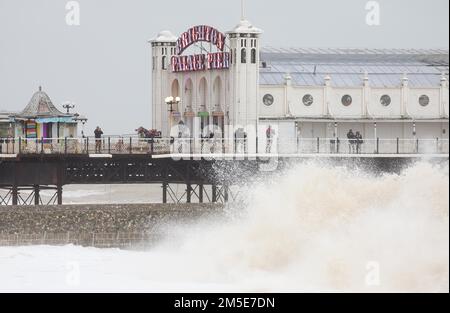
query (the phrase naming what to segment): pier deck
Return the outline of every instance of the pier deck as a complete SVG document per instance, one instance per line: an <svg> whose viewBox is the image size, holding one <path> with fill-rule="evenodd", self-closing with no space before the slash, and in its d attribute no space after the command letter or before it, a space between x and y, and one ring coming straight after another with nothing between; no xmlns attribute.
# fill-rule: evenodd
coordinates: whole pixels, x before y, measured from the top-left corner
<svg viewBox="0 0 450 313"><path fill-rule="evenodd" d="M243 182L280 172L297 162L313 160L364 167L377 171L397 171L406 165L421 159L439 162L447 162L449 158L448 149L448 140L406 141L395 140L383 141L379 140L356 149L344 141L339 145L330 145L329 139L321 139L299 142L295 145L285 145L279 142L269 148L258 149L257 141L253 150L250 143L213 141L160 140L146 141L130 138L129 145L117 150L117 144L110 138L104 140L100 148L92 146L92 141L82 138L70 143L68 139L55 140L49 139L35 140L31 148L31 142L20 139L9 139L2 147L0 158L0 205L28 205L63 204L63 186L74 184L160 184L162 188L162 202L200 202L227 202L230 198L230 187ZM40 190L54 190L55 194L48 203L44 203L40 195ZM170 185L186 185L185 193L181 196L175 195ZM212 190L210 195L206 194L207 190Z"/></svg>

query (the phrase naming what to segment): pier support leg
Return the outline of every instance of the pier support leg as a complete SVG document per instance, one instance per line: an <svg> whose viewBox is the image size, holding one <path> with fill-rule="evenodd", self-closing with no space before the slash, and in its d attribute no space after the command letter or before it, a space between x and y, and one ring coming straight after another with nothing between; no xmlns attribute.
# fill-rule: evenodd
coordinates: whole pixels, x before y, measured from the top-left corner
<svg viewBox="0 0 450 313"><path fill-rule="evenodd" d="M34 205L39 206L40 204L40 187L39 185L35 185L34 188Z"/></svg>
<svg viewBox="0 0 450 313"><path fill-rule="evenodd" d="M201 184L199 186L199 203L203 203L204 201L204 186L205 185Z"/></svg>
<svg viewBox="0 0 450 313"><path fill-rule="evenodd" d="M216 185L212 185L212 201L213 203L217 203L217 187Z"/></svg>
<svg viewBox="0 0 450 313"><path fill-rule="evenodd" d="M163 183L162 189L163 193L163 204L167 204L167 197L168 185L167 183Z"/></svg>
<svg viewBox="0 0 450 313"><path fill-rule="evenodd" d="M58 205L62 205L63 203L63 194L64 174L64 169L65 167L63 163L61 161L58 165L57 174L57 180L56 184L57 190L57 203Z"/></svg>
<svg viewBox="0 0 450 313"><path fill-rule="evenodd" d="M228 186L224 186L224 202L227 203L229 202L229 188Z"/></svg>
<svg viewBox="0 0 450 313"><path fill-rule="evenodd" d="M13 186L12 189L12 205L17 206L19 201L17 200L19 200L18 193L18 186Z"/></svg>
<svg viewBox="0 0 450 313"><path fill-rule="evenodd" d="M63 191L63 186L60 184L58 184L57 187L57 201L58 205L62 205L63 203L63 197L62 199Z"/></svg>
<svg viewBox="0 0 450 313"><path fill-rule="evenodd" d="M188 183L186 192L187 198L187 203L189 203L189 205L192 201L192 186L189 184Z"/></svg>

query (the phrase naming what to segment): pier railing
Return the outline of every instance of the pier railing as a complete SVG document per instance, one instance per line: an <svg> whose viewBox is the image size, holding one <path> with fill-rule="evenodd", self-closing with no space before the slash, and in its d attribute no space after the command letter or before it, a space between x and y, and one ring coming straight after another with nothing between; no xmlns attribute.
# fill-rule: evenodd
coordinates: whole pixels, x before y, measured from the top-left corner
<svg viewBox="0 0 450 313"><path fill-rule="evenodd" d="M236 155L257 154L291 154L295 155L316 154L393 154L399 155L418 154L424 155L449 154L449 140L437 138L433 139L402 139L398 138L390 139L366 139L359 141L340 138L259 138L254 140L244 139L207 139L177 138L147 139L136 137L109 136L98 139L90 137L78 138L0 138L0 155L46 154L91 155L128 155L132 154L155 155L169 154L200 155L232 154Z"/></svg>

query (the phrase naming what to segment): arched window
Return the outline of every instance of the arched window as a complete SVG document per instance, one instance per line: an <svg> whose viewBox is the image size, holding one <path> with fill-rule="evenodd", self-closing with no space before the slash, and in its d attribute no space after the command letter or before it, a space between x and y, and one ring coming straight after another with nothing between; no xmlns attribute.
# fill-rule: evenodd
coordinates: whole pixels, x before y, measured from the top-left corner
<svg viewBox="0 0 450 313"><path fill-rule="evenodd" d="M251 54L251 62L252 64L256 64L257 58L257 56L256 49L252 49Z"/></svg>
<svg viewBox="0 0 450 313"><path fill-rule="evenodd" d="M192 110L193 106L193 84L192 79L188 78L188 79L185 84L185 92L184 99L186 106L189 110Z"/></svg>
<svg viewBox="0 0 450 313"><path fill-rule="evenodd" d="M164 56L162 58L162 70L166 70L167 68L166 60L167 58L168 57Z"/></svg>
<svg viewBox="0 0 450 313"><path fill-rule="evenodd" d="M171 91L171 96L174 98L176 98L180 96L180 85L178 80L176 79L172 82ZM176 112L180 112L180 103L178 103L174 105L173 104L172 109Z"/></svg>
<svg viewBox="0 0 450 313"><path fill-rule="evenodd" d="M247 63L247 55L246 50L244 47L241 51L241 63L243 64Z"/></svg>
<svg viewBox="0 0 450 313"><path fill-rule="evenodd" d="M208 84L206 78L203 77L200 81L199 87L199 91L200 105L202 111L207 112L208 110L208 102L207 104L208 98Z"/></svg>
<svg viewBox="0 0 450 313"><path fill-rule="evenodd" d="M213 96L214 104L213 102L214 108L214 110L217 112L221 112L222 110L222 81L219 75L215 80L213 86Z"/></svg>

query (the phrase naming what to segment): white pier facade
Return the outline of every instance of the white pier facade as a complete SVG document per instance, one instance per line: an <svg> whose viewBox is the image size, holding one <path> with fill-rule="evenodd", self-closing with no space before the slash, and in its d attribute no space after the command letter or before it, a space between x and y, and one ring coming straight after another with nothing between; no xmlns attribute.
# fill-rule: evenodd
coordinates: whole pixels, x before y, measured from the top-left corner
<svg viewBox="0 0 450 313"><path fill-rule="evenodd" d="M152 51L152 88L153 128L162 132L163 137L181 137L195 140L205 137L232 139L240 128L250 137L266 137L269 126L273 131L273 135L282 141L315 140L319 138L328 141L332 138L346 138L350 129L361 134L365 141L374 143L378 140L448 140L449 124L449 50L415 49L345 49L261 48L262 31L243 18L230 32L222 33L210 26L197 26L176 37L169 31L164 31L151 41Z"/></svg>

